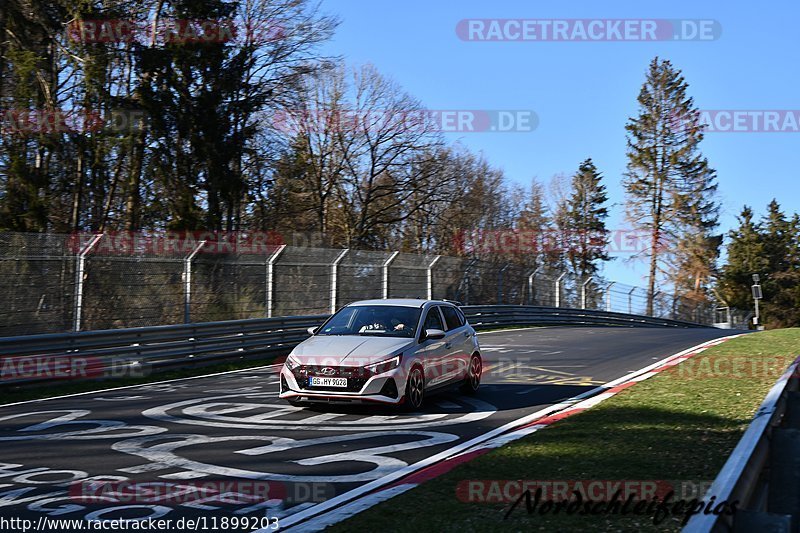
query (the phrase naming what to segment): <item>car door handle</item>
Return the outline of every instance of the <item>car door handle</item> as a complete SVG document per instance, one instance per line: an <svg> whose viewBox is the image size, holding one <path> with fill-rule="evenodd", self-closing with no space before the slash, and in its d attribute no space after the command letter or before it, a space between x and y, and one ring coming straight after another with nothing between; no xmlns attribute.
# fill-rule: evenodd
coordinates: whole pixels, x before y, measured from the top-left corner
<svg viewBox="0 0 800 533"><path fill-rule="evenodd" d="M446 342L445 344L445 348L447 349L450 349L452 346L450 342Z"/></svg>
<svg viewBox="0 0 800 533"><path fill-rule="evenodd" d="M466 338L470 338L471 336L472 335L468 332L464 332L463 335Z"/></svg>

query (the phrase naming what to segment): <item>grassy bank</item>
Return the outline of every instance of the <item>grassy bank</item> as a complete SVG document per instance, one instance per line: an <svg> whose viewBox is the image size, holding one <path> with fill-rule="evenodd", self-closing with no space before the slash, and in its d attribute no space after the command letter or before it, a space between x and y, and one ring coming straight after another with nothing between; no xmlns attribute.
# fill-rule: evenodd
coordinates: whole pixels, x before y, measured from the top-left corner
<svg viewBox="0 0 800 533"><path fill-rule="evenodd" d="M430 531L676 531L680 529L680 517L672 516L655 526L650 515L633 517L616 515L580 516L527 514L523 503L504 521L504 516L510 505L506 503L465 503L456 498L456 487L465 480L668 480L672 482L707 482L714 479L770 388L791 360L800 353L800 328L756 333L730 340L631 388L587 411L573 416L467 463L442 476L355 516L333 527L332 531L366 531L373 530L421 532Z"/></svg>

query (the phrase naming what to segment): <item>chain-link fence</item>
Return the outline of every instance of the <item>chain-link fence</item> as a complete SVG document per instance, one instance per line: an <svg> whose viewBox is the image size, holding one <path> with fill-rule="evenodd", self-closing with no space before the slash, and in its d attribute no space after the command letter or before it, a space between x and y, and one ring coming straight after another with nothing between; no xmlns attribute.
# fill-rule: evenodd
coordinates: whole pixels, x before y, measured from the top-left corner
<svg viewBox="0 0 800 533"><path fill-rule="evenodd" d="M646 315L648 295L644 289L598 279L579 280L561 272L544 269L528 270L521 266L466 258L388 252L270 245L252 246L221 245L197 239L181 241L179 246L156 235L137 240L112 234L103 236L0 233L0 336L18 335L212 321L328 313L346 303L359 299L403 297L449 299L472 305L520 304L595 309ZM658 291L653 297L653 316L704 323L723 323L741 328L748 318L738 312Z"/></svg>

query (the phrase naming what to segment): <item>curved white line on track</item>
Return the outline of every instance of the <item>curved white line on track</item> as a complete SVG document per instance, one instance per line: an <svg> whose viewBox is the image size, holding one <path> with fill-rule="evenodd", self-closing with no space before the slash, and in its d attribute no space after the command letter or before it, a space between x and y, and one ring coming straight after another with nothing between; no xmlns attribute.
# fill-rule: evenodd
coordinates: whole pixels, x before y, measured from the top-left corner
<svg viewBox="0 0 800 533"><path fill-rule="evenodd" d="M316 414L306 409L272 401L258 401L264 399L274 400L274 393L254 393L191 399L155 407L143 411L142 415L159 422L225 428L260 430L347 431L379 431L413 429L470 423L485 419L496 413L497 408L493 405L475 398L464 397L457 399L473 409L466 413L423 413L400 416L394 415L375 415L348 420L346 413L336 413ZM309 424L308 419L317 419L322 424ZM177 414L169 413L178 410ZM249 415L241 414L250 411Z"/></svg>

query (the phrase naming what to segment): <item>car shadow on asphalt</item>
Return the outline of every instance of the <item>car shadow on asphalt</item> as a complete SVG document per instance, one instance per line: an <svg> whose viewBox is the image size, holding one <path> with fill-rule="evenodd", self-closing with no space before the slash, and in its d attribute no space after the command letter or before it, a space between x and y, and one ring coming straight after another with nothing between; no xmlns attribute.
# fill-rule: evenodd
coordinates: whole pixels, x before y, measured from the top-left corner
<svg viewBox="0 0 800 533"><path fill-rule="evenodd" d="M598 385L566 385L529 383L523 384L507 384L499 383L481 385L480 389L473 397L496 407L497 410L508 410L521 409L554 404L574 397L596 388Z"/></svg>
<svg viewBox="0 0 800 533"><path fill-rule="evenodd" d="M312 404L305 407L306 410L322 413L334 413L369 416L381 415L386 416L417 416L421 414L451 414L455 415L473 412L501 411L539 407L553 404L572 398L597 387L596 385L561 385L529 383L525 384L482 384L477 393L470 395L462 394L456 390L437 391L426 396L422 409L415 412L404 412L401 407L389 406L380 404L370 405Z"/></svg>

